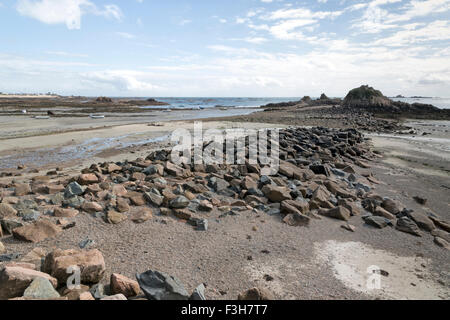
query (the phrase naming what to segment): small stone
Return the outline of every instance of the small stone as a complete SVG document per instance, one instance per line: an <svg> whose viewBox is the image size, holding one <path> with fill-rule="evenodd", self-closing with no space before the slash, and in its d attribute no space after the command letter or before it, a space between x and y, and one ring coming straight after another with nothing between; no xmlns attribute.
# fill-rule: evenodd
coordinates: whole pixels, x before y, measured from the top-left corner
<svg viewBox="0 0 450 320"><path fill-rule="evenodd" d="M151 208L141 207L134 209L132 214L131 215L131 219L133 222L138 224L143 223L153 218L153 212Z"/></svg>
<svg viewBox="0 0 450 320"><path fill-rule="evenodd" d="M76 182L71 182L65 189L64 193L64 197L67 198L71 198L75 196L79 196L83 194L85 190L83 187Z"/></svg>
<svg viewBox="0 0 450 320"><path fill-rule="evenodd" d="M366 224L370 225L377 228L382 229L386 227L390 224L393 224L389 220L383 217L377 216L371 216L367 217L363 217L363 220L364 218Z"/></svg>
<svg viewBox="0 0 450 320"><path fill-rule="evenodd" d="M12 231L13 236L17 239L28 242L36 243L44 240L48 238L52 238L56 236L63 231L60 227L47 220L41 220L32 224L17 228Z"/></svg>
<svg viewBox="0 0 450 320"><path fill-rule="evenodd" d="M0 254L3 254L7 252L5 247L1 241L0 242Z"/></svg>
<svg viewBox="0 0 450 320"><path fill-rule="evenodd" d="M349 210L342 206L338 206L338 207L328 210L320 210L318 214L333 218L346 221L350 219L351 214Z"/></svg>
<svg viewBox="0 0 450 320"><path fill-rule="evenodd" d="M198 208L200 211L204 211L209 212L213 210L214 208L212 204L208 201L206 200L202 200L204 201L201 201Z"/></svg>
<svg viewBox="0 0 450 320"><path fill-rule="evenodd" d="M53 286L49 280L45 278L37 277L32 282L29 286L24 292L23 297L43 300L59 298L60 297L59 293L55 290Z"/></svg>
<svg viewBox="0 0 450 320"><path fill-rule="evenodd" d="M89 185L94 184L99 182L99 181L98 177L94 174L83 174L78 177L78 180L77 180L80 185Z"/></svg>
<svg viewBox="0 0 450 320"><path fill-rule="evenodd" d="M58 207L54 209L54 216L60 218L71 218L76 217L79 213L79 211L75 209L68 208L68 209Z"/></svg>
<svg viewBox="0 0 450 320"><path fill-rule="evenodd" d="M411 234L416 236L421 237L420 230L416 223L410 219L406 217L403 217L397 220L397 222L396 229L403 232Z"/></svg>
<svg viewBox="0 0 450 320"><path fill-rule="evenodd" d="M160 206L161 206L165 198L152 192L145 192L144 195L145 200L149 202L149 203L159 207Z"/></svg>
<svg viewBox="0 0 450 320"><path fill-rule="evenodd" d="M417 203L422 205L426 205L427 201L428 200L419 196L415 196L414 199Z"/></svg>
<svg viewBox="0 0 450 320"><path fill-rule="evenodd" d="M123 214L113 210L109 210L106 216L106 219L108 223L113 224L118 224L128 219L127 215Z"/></svg>
<svg viewBox="0 0 450 320"><path fill-rule="evenodd" d="M88 213L92 213L101 212L104 210L102 206L99 203L95 202L86 202L82 204L81 209L86 212Z"/></svg>
<svg viewBox="0 0 450 320"><path fill-rule="evenodd" d="M341 225L341 228L345 229L351 232L355 232L356 228L356 227L352 225L347 223L348 224Z"/></svg>
<svg viewBox="0 0 450 320"><path fill-rule="evenodd" d="M138 295L140 291L139 284L135 281L128 278L122 275L115 273L111 275L110 284L111 282L111 290L113 294L122 294L126 297L133 297Z"/></svg>
<svg viewBox="0 0 450 320"><path fill-rule="evenodd" d="M176 198L170 201L170 208L177 209L181 209L186 208L189 204L190 202L186 197L182 196L177 196Z"/></svg>
<svg viewBox="0 0 450 320"><path fill-rule="evenodd" d="M204 284L200 284L194 291L190 297L189 300L198 301L204 301L206 300L205 293L205 288Z"/></svg>
<svg viewBox="0 0 450 320"><path fill-rule="evenodd" d="M0 218L10 217L15 216L17 215L17 211L11 206L8 204L4 203L0 203Z"/></svg>
<svg viewBox="0 0 450 320"><path fill-rule="evenodd" d="M20 197L20 196L24 196L30 194L32 191L30 185L25 183L21 183L23 184L17 184L15 187L15 191L14 195Z"/></svg>

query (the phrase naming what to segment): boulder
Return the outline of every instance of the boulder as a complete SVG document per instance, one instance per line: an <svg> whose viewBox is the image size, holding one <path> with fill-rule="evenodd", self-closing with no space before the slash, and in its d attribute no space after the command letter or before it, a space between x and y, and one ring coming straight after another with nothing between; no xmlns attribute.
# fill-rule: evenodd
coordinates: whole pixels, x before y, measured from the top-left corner
<svg viewBox="0 0 450 320"><path fill-rule="evenodd" d="M110 280L110 284L111 292L114 294L122 294L126 297L132 297L137 296L140 292L140 288L138 282L137 282L126 277L122 275L114 273L113 275L112 273Z"/></svg>
<svg viewBox="0 0 450 320"><path fill-rule="evenodd" d="M102 253L96 249L90 250L65 250L57 249L46 256L43 267L43 271L58 279L59 283L64 284L71 275L67 273L68 268L76 266L80 271L80 277L81 283L88 284L97 283L102 279L106 269L105 267L105 263Z"/></svg>
<svg viewBox="0 0 450 320"><path fill-rule="evenodd" d="M189 300L189 295L181 282L176 278L157 271L150 270L146 272L136 276L141 289L149 300Z"/></svg>
<svg viewBox="0 0 450 320"><path fill-rule="evenodd" d="M186 197L182 196L177 196L176 198L170 201L170 208L175 209L181 209L186 208L189 204L190 202Z"/></svg>
<svg viewBox="0 0 450 320"><path fill-rule="evenodd" d="M429 232L433 231L436 227L432 220L425 215L421 213L413 211L407 214L409 218L415 222L419 228L425 231Z"/></svg>
<svg viewBox="0 0 450 320"><path fill-rule="evenodd" d="M64 194L65 199L66 198L71 198L75 196L79 196L83 194L85 192L85 188L84 188L79 184L76 182L71 182L70 185L69 183L65 189Z"/></svg>
<svg viewBox="0 0 450 320"><path fill-rule="evenodd" d="M386 227L391 224L392 224L392 222L386 218L379 216L367 216L369 217L364 217L365 223L369 225L377 228L382 229Z"/></svg>
<svg viewBox="0 0 450 320"><path fill-rule="evenodd" d="M63 231L61 228L48 220L39 220L37 222L14 229L12 232L13 235L16 239L28 242L36 243L44 240L48 238L52 238L56 236Z"/></svg>
<svg viewBox="0 0 450 320"><path fill-rule="evenodd" d="M22 296L24 292L29 286L35 278L43 278L49 280L53 287L56 288L58 283L56 279L45 273L34 270L28 268L18 267L10 267L6 266L0 273L0 300L4 300Z"/></svg>

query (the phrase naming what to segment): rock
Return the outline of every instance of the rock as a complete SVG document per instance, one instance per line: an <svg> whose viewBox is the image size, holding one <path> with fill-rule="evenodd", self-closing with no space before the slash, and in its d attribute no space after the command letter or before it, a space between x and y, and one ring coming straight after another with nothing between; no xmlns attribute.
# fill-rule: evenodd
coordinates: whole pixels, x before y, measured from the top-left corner
<svg viewBox="0 0 450 320"><path fill-rule="evenodd" d="M146 272L136 276L141 289L149 300L188 300L189 295L180 281L176 278L157 271L150 270Z"/></svg>
<svg viewBox="0 0 450 320"><path fill-rule="evenodd" d="M355 202L351 202L350 200L346 199L339 199L338 201L338 205L340 205L344 207L349 210L352 216L356 216L361 214L361 209L359 208Z"/></svg>
<svg viewBox="0 0 450 320"><path fill-rule="evenodd" d="M44 249L42 248L37 247L32 250L22 257L20 261L24 263L29 263L35 265L39 271L43 260L45 257L46 253Z"/></svg>
<svg viewBox="0 0 450 320"><path fill-rule="evenodd" d="M49 280L53 287L56 288L57 284L57 280L45 273L33 270L27 268L17 267L10 267L6 266L0 273L0 300L4 300L22 296L27 287L32 283L34 279L39 278L43 278Z"/></svg>
<svg viewBox="0 0 450 320"><path fill-rule="evenodd" d="M38 222L14 229L12 232L13 235L16 239L28 242L36 243L44 240L48 238L52 238L56 236L63 231L62 229L48 220L39 220Z"/></svg>
<svg viewBox="0 0 450 320"><path fill-rule="evenodd" d="M271 201L276 203L281 202L285 200L290 200L292 199L290 193L290 192L287 188L279 187L271 185L265 185L262 190L262 191L267 198Z"/></svg>
<svg viewBox="0 0 450 320"><path fill-rule="evenodd" d="M86 202L82 204L81 209L84 211L88 213L92 213L101 212L104 210L102 206L96 202Z"/></svg>
<svg viewBox="0 0 450 320"><path fill-rule="evenodd" d="M51 282L47 278L36 277L24 292L23 297L43 300L59 298L60 296L58 292L54 288Z"/></svg>
<svg viewBox="0 0 450 320"><path fill-rule="evenodd" d="M421 213L412 211L407 214L409 218L415 222L419 228L425 231L430 232L434 230L436 228L432 220L425 215Z"/></svg>
<svg viewBox="0 0 450 320"><path fill-rule="evenodd" d="M450 250L450 243L443 239L439 237L434 237L434 242L439 246L448 250Z"/></svg>
<svg viewBox="0 0 450 320"><path fill-rule="evenodd" d="M390 220L394 220L396 217L392 214L386 210L381 207L376 206L375 211L373 213L374 215L379 216L386 218Z"/></svg>
<svg viewBox="0 0 450 320"><path fill-rule="evenodd" d="M123 214L113 210L109 210L106 216L106 219L108 223L113 224L118 224L123 222L128 219L127 215Z"/></svg>
<svg viewBox="0 0 450 320"><path fill-rule="evenodd" d="M450 233L447 232L443 230L437 229L436 229L431 232L431 234L432 236L441 238L447 241L448 242L450 242Z"/></svg>
<svg viewBox="0 0 450 320"><path fill-rule="evenodd" d="M146 201L158 207L161 206L165 198L152 192L147 192L143 194Z"/></svg>
<svg viewBox="0 0 450 320"><path fill-rule="evenodd" d="M351 214L349 210L342 206L338 206L338 207L332 209L326 210L320 210L319 213L321 215L337 219L347 221L350 219Z"/></svg>
<svg viewBox="0 0 450 320"><path fill-rule="evenodd" d="M261 288L252 288L238 295L238 300L243 301L263 301L274 300L274 297L271 292L270 293L267 289Z"/></svg>
<svg viewBox="0 0 450 320"><path fill-rule="evenodd" d="M0 203L0 218L12 217L17 215L17 211L11 206L8 204L4 203Z"/></svg>
<svg viewBox="0 0 450 320"><path fill-rule="evenodd" d="M57 249L46 256L43 267L43 271L58 279L59 283L66 283L67 279L72 275L67 273L67 269L70 267L77 266L80 270L80 277L81 283L88 284L93 284L97 283L102 279L106 269L105 267L105 263L102 253L96 249L90 250L65 250Z"/></svg>
<svg viewBox="0 0 450 320"><path fill-rule="evenodd" d="M101 299L100 300L104 301L108 301L123 300L127 300L127 298L122 294L116 294L118 295L108 296Z"/></svg>
<svg viewBox="0 0 450 320"><path fill-rule="evenodd" d="M355 232L356 228L356 227L352 225L347 223L348 224L341 225L341 228L345 229L352 232Z"/></svg>
<svg viewBox="0 0 450 320"><path fill-rule="evenodd" d="M204 301L206 300L205 293L205 288L204 284L200 284L194 291L190 297L189 300L198 301Z"/></svg>
<svg viewBox="0 0 450 320"><path fill-rule="evenodd" d="M76 217L79 213L79 211L78 210L69 208L70 209L66 209L58 207L54 209L54 216L60 218L71 218Z"/></svg>
<svg viewBox="0 0 450 320"><path fill-rule="evenodd" d="M91 301L95 300L95 299L91 293L89 292L82 292L81 294L80 292L79 299L77 300L84 301Z"/></svg>
<svg viewBox="0 0 450 320"><path fill-rule="evenodd" d="M5 247L1 241L0 242L0 254L3 254L7 252Z"/></svg>
<svg viewBox="0 0 450 320"><path fill-rule="evenodd" d="M23 184L16 184L15 188L15 192L14 195L19 197L27 195L31 193L32 191L30 185L26 183L21 183Z"/></svg>
<svg viewBox="0 0 450 320"><path fill-rule="evenodd" d="M95 241L88 238L87 238L83 240L77 245L81 248L79 249L86 249L91 247L95 245Z"/></svg>
<svg viewBox="0 0 450 320"><path fill-rule="evenodd" d="M116 202L116 207L117 211L121 213L125 213L130 211L130 207L126 199L122 198L118 198Z"/></svg>
<svg viewBox="0 0 450 320"><path fill-rule="evenodd" d="M414 199L417 203L422 205L426 205L427 201L428 200L419 196L415 196Z"/></svg>
<svg viewBox="0 0 450 320"><path fill-rule="evenodd" d="M204 201L201 201L198 208L200 211L204 211L209 212L213 210L214 208L212 204L208 201L206 200L202 200Z"/></svg>
<svg viewBox="0 0 450 320"><path fill-rule="evenodd" d="M0 262L11 262L9 261L17 260L20 256L20 254L16 253L12 253L10 254L6 254L0 255Z"/></svg>
<svg viewBox="0 0 450 320"><path fill-rule="evenodd" d="M170 201L170 208L175 209L181 209L186 208L189 204L190 202L186 197L182 196L177 196L176 198Z"/></svg>
<svg viewBox="0 0 450 320"><path fill-rule="evenodd" d="M89 289L90 292L94 298L99 300L100 299L105 298L108 294L106 293L106 289L104 285L99 283L100 284L96 284Z"/></svg>
<svg viewBox="0 0 450 320"><path fill-rule="evenodd" d="M298 213L287 214L283 220L287 225L292 226L305 226L309 225L310 221L310 218L309 217L298 212Z"/></svg>
<svg viewBox="0 0 450 320"><path fill-rule="evenodd" d="M106 169L108 173L118 172L122 170L122 167L119 166L113 163L107 165Z"/></svg>
<svg viewBox="0 0 450 320"><path fill-rule="evenodd" d="M429 217L435 224L435 225L441 229L447 231L445 232L450 232L450 223L440 218L435 215L430 213L429 216Z"/></svg>
<svg viewBox="0 0 450 320"><path fill-rule="evenodd" d="M94 184L99 182L99 181L98 177L94 174L81 174L78 178L77 180L80 185L89 185Z"/></svg>
<svg viewBox="0 0 450 320"><path fill-rule="evenodd" d="M138 224L143 223L153 218L153 213L152 209L144 207L140 207L133 210L133 212L131 215L131 219L133 222Z"/></svg>
<svg viewBox="0 0 450 320"><path fill-rule="evenodd" d="M397 220L397 222L396 229L403 232L411 234L416 236L421 237L420 231L418 227L415 223L415 222L410 219L406 217L403 217Z"/></svg>
<svg viewBox="0 0 450 320"><path fill-rule="evenodd" d="M64 193L64 197L67 198L71 198L75 196L79 196L83 194L85 190L83 187L76 182L71 182L65 189Z"/></svg>
<svg viewBox="0 0 450 320"><path fill-rule="evenodd" d="M230 185L226 180L220 178L214 177L212 177L209 181L209 186L210 186L217 192L219 192L227 189Z"/></svg>
<svg viewBox="0 0 450 320"><path fill-rule="evenodd" d="M396 215L400 213L401 211L401 209L398 203L395 201L391 199L384 199L383 204L382 202L382 207L389 212L394 215Z"/></svg>
<svg viewBox="0 0 450 320"><path fill-rule="evenodd" d="M126 277L122 275L114 273L113 275L112 273L110 280L111 292L114 294L122 294L126 297L132 297L137 296L140 292L140 288L138 282L137 282Z"/></svg>
<svg viewBox="0 0 450 320"><path fill-rule="evenodd" d="M365 223L372 226L377 228L382 229L386 227L391 224L390 220L387 219L383 217L377 216L371 216L367 217L364 217Z"/></svg>
<svg viewBox="0 0 450 320"><path fill-rule="evenodd" d="M112 189L112 193L116 196L118 197L122 197L126 196L128 192L126 188L122 185L114 185Z"/></svg>
<svg viewBox="0 0 450 320"><path fill-rule="evenodd" d="M12 231L17 228L22 227L24 224L22 222L18 221L15 219L2 219L1 218L0 223L2 226L2 228L6 234L12 234Z"/></svg>

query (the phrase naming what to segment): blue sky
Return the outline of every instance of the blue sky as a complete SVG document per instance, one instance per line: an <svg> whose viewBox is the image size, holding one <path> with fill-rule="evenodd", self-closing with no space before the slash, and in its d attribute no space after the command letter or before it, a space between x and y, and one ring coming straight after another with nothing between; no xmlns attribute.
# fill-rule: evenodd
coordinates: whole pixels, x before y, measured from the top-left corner
<svg viewBox="0 0 450 320"><path fill-rule="evenodd" d="M323 92L331 96L344 96L351 88L368 83L389 95L403 94L450 97L450 0L321 0L299 1L277 0L64 0L0 0L0 92L55 92L66 95L151 96L316 96Z"/></svg>

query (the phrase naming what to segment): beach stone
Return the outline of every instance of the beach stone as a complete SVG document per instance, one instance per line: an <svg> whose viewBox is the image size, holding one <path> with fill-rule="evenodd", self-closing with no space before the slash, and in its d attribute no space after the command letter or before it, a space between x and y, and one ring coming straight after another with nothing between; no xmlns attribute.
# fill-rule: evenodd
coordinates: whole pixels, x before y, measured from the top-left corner
<svg viewBox="0 0 450 320"><path fill-rule="evenodd" d="M5 203L0 203L0 218L10 217L15 216L17 215L17 211L10 205Z"/></svg>
<svg viewBox="0 0 450 320"><path fill-rule="evenodd" d="M128 219L127 215L124 214L116 211L114 210L109 210L106 216L106 219L108 223L113 224L119 224L123 222Z"/></svg>
<svg viewBox="0 0 450 320"><path fill-rule="evenodd" d="M13 230L16 228L22 227L24 225L22 222L15 219L9 219L3 218L5 219L0 219L0 223L4 232L7 234L12 234L12 230Z"/></svg>
<svg viewBox="0 0 450 320"><path fill-rule="evenodd" d="M77 266L80 270L80 279L82 284L96 284L102 279L106 269L105 266L105 262L103 256L100 251L96 249L88 250L76 250L78 249L66 250L57 249L49 254L46 257L43 265L43 271L58 279L59 283L66 283L67 279L72 275L67 273L67 269L70 267Z"/></svg>
<svg viewBox="0 0 450 320"><path fill-rule="evenodd" d="M122 185L114 185L112 189L113 194L118 197L122 197L126 196L128 192L126 188Z"/></svg>
<svg viewBox="0 0 450 320"><path fill-rule="evenodd" d="M36 277L24 292L23 297L27 298L40 299L42 300L59 298L60 295L55 289L51 282L47 278Z"/></svg>
<svg viewBox="0 0 450 320"><path fill-rule="evenodd" d="M15 188L15 192L14 195L20 197L20 196L24 196L30 194L32 191L30 185L26 183L22 183L20 184L16 184Z"/></svg>
<svg viewBox="0 0 450 320"><path fill-rule="evenodd" d="M133 222L138 224L143 223L153 218L153 212L151 208L141 207L134 209L131 215L131 219Z"/></svg>
<svg viewBox="0 0 450 320"><path fill-rule="evenodd" d="M374 211L373 214L377 216L380 216L386 218L390 220L394 220L396 217L396 216L386 210L381 207L379 207L377 206Z"/></svg>
<svg viewBox="0 0 450 320"><path fill-rule="evenodd" d="M177 209L181 209L186 208L189 204L190 202L186 197L182 196L177 196L176 198L170 201L170 208Z"/></svg>
<svg viewBox="0 0 450 320"><path fill-rule="evenodd" d="M99 203L95 202L86 202L82 204L81 209L86 212L88 213L92 213L101 212L104 210L102 206Z"/></svg>
<svg viewBox="0 0 450 320"><path fill-rule="evenodd" d="M95 299L99 300L107 296L108 296L106 289L104 285L100 283L98 283L91 287L89 290L91 294Z"/></svg>
<svg viewBox="0 0 450 320"><path fill-rule="evenodd" d="M403 232L411 234L416 236L421 237L420 230L419 228L414 221L406 217L403 217L397 220L397 222L396 229Z"/></svg>
<svg viewBox="0 0 450 320"><path fill-rule="evenodd" d="M106 169L108 173L119 172L122 170L122 167L119 166L113 163L107 165Z"/></svg>
<svg viewBox="0 0 450 320"><path fill-rule="evenodd" d="M84 301L91 301L95 300L95 299L90 292L82 292L81 294L80 292L79 299L77 300Z"/></svg>
<svg viewBox="0 0 450 320"><path fill-rule="evenodd" d="M389 212L394 215L396 215L400 213L401 212L400 205L395 201L391 199L384 199L382 203L382 207Z"/></svg>
<svg viewBox="0 0 450 320"><path fill-rule="evenodd" d="M320 210L319 213L321 215L337 219L347 221L350 219L351 214L349 210L342 206L339 206L332 209L326 210Z"/></svg>
<svg viewBox="0 0 450 320"><path fill-rule="evenodd" d="M12 232L13 235L16 239L28 242L37 243L46 239L55 237L62 232L61 228L48 220L39 220L37 222L14 229Z"/></svg>
<svg viewBox="0 0 450 320"><path fill-rule="evenodd" d="M355 232L356 231L356 227L348 223L347 223L343 225L341 225L341 229L342 228L351 232Z"/></svg>
<svg viewBox="0 0 450 320"><path fill-rule="evenodd" d="M188 300L189 295L181 282L176 278L157 271L150 270L146 272L136 276L141 289L149 300Z"/></svg>
<svg viewBox="0 0 450 320"><path fill-rule="evenodd" d="M71 218L76 217L79 213L79 211L75 209L68 208L68 209L58 207L54 209L54 216L60 218Z"/></svg>
<svg viewBox="0 0 450 320"><path fill-rule="evenodd" d="M413 211L407 214L409 218L415 222L419 228L425 231L430 232L434 230L436 228L432 220L425 215L421 213Z"/></svg>
<svg viewBox="0 0 450 320"><path fill-rule="evenodd" d="M198 207L199 210L202 211L210 212L211 211L215 208L214 207L209 201L205 200L204 200L202 201L201 201Z"/></svg>
<svg viewBox="0 0 450 320"><path fill-rule="evenodd" d="M262 191L267 198L271 201L276 203L281 202L285 200L290 200L292 199L290 195L290 193L288 189L283 187L279 187L271 185L265 185L262 190Z"/></svg>
<svg viewBox="0 0 450 320"><path fill-rule="evenodd" d="M106 301L116 301L127 300L127 298L122 294L116 294L118 295L108 296L101 299L99 300Z"/></svg>
<svg viewBox="0 0 450 320"><path fill-rule="evenodd" d="M40 271L40 267L42 263L42 262L46 255L46 253L45 249L38 247L37 247L33 249L20 259L21 262L25 263L29 263L35 265Z"/></svg>
<svg viewBox="0 0 450 320"><path fill-rule="evenodd" d="M116 208L118 212L123 213L128 212L130 211L130 207L126 199L122 198L118 198L116 201Z"/></svg>
<svg viewBox="0 0 450 320"><path fill-rule="evenodd" d="M444 248L448 250L450 250L450 243L443 239L439 237L434 237L434 243L438 245L440 247Z"/></svg>
<svg viewBox="0 0 450 320"><path fill-rule="evenodd" d="M266 289L262 288L252 288L238 295L238 300L243 301L263 301L274 300L274 297L272 293Z"/></svg>
<svg viewBox="0 0 450 320"><path fill-rule="evenodd" d="M144 195L145 200L151 204L152 204L159 207L160 206L161 206L165 198L152 192L145 192Z"/></svg>
<svg viewBox="0 0 450 320"><path fill-rule="evenodd" d="M114 294L122 294L126 297L132 297L137 296L140 292L140 288L138 282L130 279L124 276L119 274L113 273L111 276L110 280L111 292Z"/></svg>
<svg viewBox="0 0 450 320"><path fill-rule="evenodd" d="M441 229L447 231L445 232L450 232L450 223L431 213L427 216L433 221L435 225Z"/></svg>
<svg viewBox="0 0 450 320"><path fill-rule="evenodd" d="M350 201L347 199L339 199L338 201L338 205L340 205L344 207L349 210L352 216L356 216L361 214L361 209L359 208L355 202Z"/></svg>
<svg viewBox="0 0 450 320"><path fill-rule="evenodd" d="M45 273L30 269L26 268L18 267L13 267L5 266L0 272L0 300L4 300L22 296L27 287L32 283L34 279L39 278L43 278L49 280L53 287L56 288L58 280Z"/></svg>
<svg viewBox="0 0 450 320"><path fill-rule="evenodd" d="M143 195L144 194L138 194L130 197L130 202L131 200L132 205L137 206L144 206L146 203L146 201Z"/></svg>
<svg viewBox="0 0 450 320"><path fill-rule="evenodd" d="M69 183L65 189L64 194L65 199L66 198L71 198L75 196L79 196L83 194L85 190L81 185L76 182L71 182L70 185Z"/></svg>
<svg viewBox="0 0 450 320"><path fill-rule="evenodd" d="M3 254L7 252L5 247L1 241L0 242L0 254Z"/></svg>
<svg viewBox="0 0 450 320"><path fill-rule="evenodd" d="M448 242L450 242L450 233L447 232L443 230L438 229L434 229L431 233L433 236L441 238L447 241Z"/></svg>
<svg viewBox="0 0 450 320"><path fill-rule="evenodd" d="M377 228L382 229L388 226L391 222L387 219L383 217L379 216L370 216L368 217L364 217L365 223L372 226Z"/></svg>
<svg viewBox="0 0 450 320"><path fill-rule="evenodd" d="M21 217L24 222L28 222L37 221L41 215L39 211L28 209L21 211L20 214Z"/></svg>
<svg viewBox="0 0 450 320"><path fill-rule="evenodd" d="M206 300L205 293L205 288L204 284L200 284L193 292L190 297L189 300L196 301L204 301Z"/></svg>
<svg viewBox="0 0 450 320"><path fill-rule="evenodd" d="M309 225L310 221L310 217L307 216L302 214L299 212L295 213L294 213L286 215L284 219L283 220L287 225L292 226L305 226Z"/></svg>
<svg viewBox="0 0 450 320"><path fill-rule="evenodd" d="M99 181L98 177L94 174L91 173L87 174L81 174L78 178L77 180L80 185L89 185L98 183Z"/></svg>

